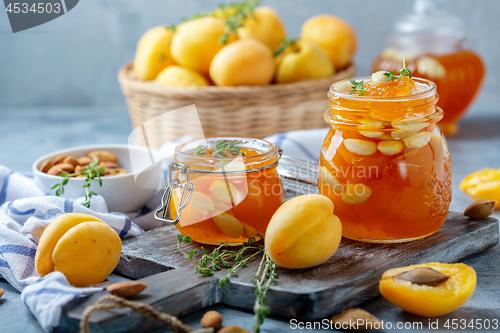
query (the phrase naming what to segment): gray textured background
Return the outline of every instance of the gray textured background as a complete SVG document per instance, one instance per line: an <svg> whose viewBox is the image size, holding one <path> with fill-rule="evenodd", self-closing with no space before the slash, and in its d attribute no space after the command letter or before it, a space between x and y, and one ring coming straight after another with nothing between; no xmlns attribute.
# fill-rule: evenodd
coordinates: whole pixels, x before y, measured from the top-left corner
<svg viewBox="0 0 500 333"><path fill-rule="evenodd" d="M136 41L147 29L156 25L180 22L181 18L209 10L222 1L216 0L86 0L80 2L72 11L46 24L26 31L13 34L10 29L6 12L0 10L0 110L7 110L6 106L119 106L126 105L116 78L119 67L134 56ZM360 75L368 74L371 61L387 44L384 37L389 31L395 19L390 17L410 11L412 0L360 0L354 1L332 0L264 0L263 4L272 6L280 13L286 25L289 36L297 36L304 21L311 16L322 13L332 13L349 21L358 32L359 46L355 61ZM446 7L463 18L470 29L470 38L466 44L476 50L483 56L488 68L488 75L482 93L476 102L476 106L494 105L500 102L500 95L497 88L500 83L500 39L499 0L446 0Z"/></svg>

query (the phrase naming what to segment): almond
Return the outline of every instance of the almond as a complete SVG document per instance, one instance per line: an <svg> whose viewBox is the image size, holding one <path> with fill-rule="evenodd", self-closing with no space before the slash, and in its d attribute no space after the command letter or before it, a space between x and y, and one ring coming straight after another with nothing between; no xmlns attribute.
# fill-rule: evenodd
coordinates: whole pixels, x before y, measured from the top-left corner
<svg viewBox="0 0 500 333"><path fill-rule="evenodd" d="M369 156L375 154L377 150L377 146L374 142L365 140L355 139L345 139L344 141L344 145L349 151L358 155Z"/></svg>
<svg viewBox="0 0 500 333"><path fill-rule="evenodd" d="M377 318L368 312L359 308L352 308L341 313L331 318L332 323L347 323L346 326L355 331L361 331L373 328L376 324L380 325L381 321ZM355 327L352 329L349 327ZM354 325L350 324L354 323Z"/></svg>
<svg viewBox="0 0 500 333"><path fill-rule="evenodd" d="M366 202L371 195L372 191L370 187L366 185L362 184L350 184L346 186L344 193L342 193L341 198L344 203L351 205L357 205Z"/></svg>
<svg viewBox="0 0 500 333"><path fill-rule="evenodd" d="M74 173L76 173L80 174L85 168L83 166L79 165L77 165L76 167L75 165Z"/></svg>
<svg viewBox="0 0 500 333"><path fill-rule="evenodd" d="M403 151L404 147L404 144L400 141L396 141L390 140L392 141L380 141L377 145L377 149L383 154L387 156L389 156L397 154Z"/></svg>
<svg viewBox="0 0 500 333"><path fill-rule="evenodd" d="M92 162L92 158L88 156L84 156L82 157L81 157L77 159L80 165L86 165L91 163Z"/></svg>
<svg viewBox="0 0 500 333"><path fill-rule="evenodd" d="M253 237L257 235L257 230L252 226L245 223L243 223L244 231L245 235L249 237Z"/></svg>
<svg viewBox="0 0 500 333"><path fill-rule="evenodd" d="M327 167L323 166L320 169L320 171L319 176L324 183L328 185L332 188L334 192L339 193L343 192L343 186L341 182L329 171Z"/></svg>
<svg viewBox="0 0 500 333"><path fill-rule="evenodd" d="M144 283L136 281L126 281L122 282L114 283L107 287L107 291L111 294L125 298L134 296L142 292L148 285Z"/></svg>
<svg viewBox="0 0 500 333"><path fill-rule="evenodd" d="M117 163L113 162L107 162L101 161L98 165L108 169L116 169L118 167Z"/></svg>
<svg viewBox="0 0 500 333"><path fill-rule="evenodd" d="M49 169L53 166L53 164L51 160L45 160L41 165L39 169L41 172L46 173L47 173Z"/></svg>
<svg viewBox="0 0 500 333"><path fill-rule="evenodd" d="M360 131L359 133L364 136L368 138L379 138L383 136L384 134L383 132L373 131Z"/></svg>
<svg viewBox="0 0 500 333"><path fill-rule="evenodd" d="M240 327L236 325L231 325L224 327L217 332L219 333L250 333L249 331Z"/></svg>
<svg viewBox="0 0 500 333"><path fill-rule="evenodd" d="M62 154L55 156L52 160L53 165L54 165L58 164L63 163L64 159L69 156L66 154Z"/></svg>
<svg viewBox="0 0 500 333"><path fill-rule="evenodd" d="M377 71L371 75L371 82L380 83L388 83L388 77L383 74L388 73L387 71Z"/></svg>
<svg viewBox="0 0 500 333"><path fill-rule="evenodd" d="M210 187L210 191L215 198L216 199L224 203L228 203L229 204L234 203L235 205L242 201L240 193L236 187L233 184L221 181L214 181Z"/></svg>
<svg viewBox="0 0 500 333"><path fill-rule="evenodd" d="M215 210L215 205L213 201L206 195L204 193L198 192L194 192L189 202L189 205L196 211L204 215L208 214L210 212Z"/></svg>
<svg viewBox="0 0 500 333"><path fill-rule="evenodd" d="M88 153L88 156L93 157L95 156L96 157L102 162L112 162L116 163L119 161L118 160L117 156L107 151L90 151L92 152Z"/></svg>
<svg viewBox="0 0 500 333"><path fill-rule="evenodd" d="M211 327L217 329L221 327L223 323L223 318L221 314L218 312L213 310L205 313L201 319L200 323L204 328Z"/></svg>
<svg viewBox="0 0 500 333"><path fill-rule="evenodd" d="M244 227L242 223L235 217L229 214L224 212L216 211L213 217L214 222L218 229L228 236L232 238L237 238L241 237L244 233Z"/></svg>
<svg viewBox="0 0 500 333"><path fill-rule="evenodd" d="M63 161L63 163L67 163L71 164L75 167L79 165L80 165L80 164L77 159L73 156L67 156Z"/></svg>
<svg viewBox="0 0 500 333"><path fill-rule="evenodd" d="M61 163L53 166L47 171L47 174L54 175L60 175L63 173L71 173L73 172L75 167L71 164L67 163Z"/></svg>
<svg viewBox="0 0 500 333"><path fill-rule="evenodd" d="M478 220L485 219L494 213L497 204L497 200L491 200L481 199L477 200L467 207L464 212L463 215L468 217L472 219L476 219Z"/></svg>
<svg viewBox="0 0 500 333"><path fill-rule="evenodd" d="M421 132L413 135L402 140L407 148L421 148L427 145L431 139L431 133L427 132Z"/></svg>

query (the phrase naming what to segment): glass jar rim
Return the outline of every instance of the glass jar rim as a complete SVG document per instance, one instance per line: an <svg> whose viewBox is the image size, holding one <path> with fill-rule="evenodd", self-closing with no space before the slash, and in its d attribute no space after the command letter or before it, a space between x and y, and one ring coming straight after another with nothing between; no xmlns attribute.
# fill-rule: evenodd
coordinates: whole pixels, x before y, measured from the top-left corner
<svg viewBox="0 0 500 333"><path fill-rule="evenodd" d="M342 92L336 89L342 84L349 82L348 79L343 80L333 83L330 87L328 95L330 98L335 97L339 97L355 101L373 101L396 102L408 101L421 99L430 97L437 94L437 85L433 81L421 78L415 77L411 77L415 82L417 87L422 87L426 88L426 89L415 94L403 96L394 96L390 97L382 96L368 96L350 95L346 92ZM363 77L357 77L352 79L358 82L363 80L363 83L367 83L371 81L371 76L365 76Z"/></svg>
<svg viewBox="0 0 500 333"><path fill-rule="evenodd" d="M245 172L268 167L280 158L280 150L275 144L266 140L253 138L231 137L212 137L214 138L197 139L186 142L176 146L174 158L178 163L194 165L203 168L211 168L215 166L227 165L236 158L235 156L221 157L216 158L203 156L196 156L193 154L197 147L201 145L205 145L209 147L214 147L219 142L226 140L230 142L240 141L242 147L256 150L260 153L256 155L246 156L237 155L242 159L245 168L238 171ZM230 168L234 171L235 167Z"/></svg>

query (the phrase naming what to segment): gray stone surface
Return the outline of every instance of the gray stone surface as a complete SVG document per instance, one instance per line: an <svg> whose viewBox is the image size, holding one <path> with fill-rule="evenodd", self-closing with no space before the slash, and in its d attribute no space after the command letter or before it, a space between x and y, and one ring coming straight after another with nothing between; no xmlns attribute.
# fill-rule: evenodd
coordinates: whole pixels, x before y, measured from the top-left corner
<svg viewBox="0 0 500 333"><path fill-rule="evenodd" d="M110 142L124 143L132 129L124 108L34 108L30 109L4 108L0 110L0 164L19 170L29 171L32 161L43 154L55 150L88 143ZM458 135L448 140L453 160L453 196L451 210L462 211L471 201L458 187L460 180L470 172L487 167L500 167L500 110L497 104L489 108L473 108L469 114L462 122L462 128ZM494 316L500 319L500 245L463 261L474 268L478 275L478 283L475 294L464 306L451 314L457 318L478 319ZM5 289L5 294L0 300L0 332L12 333L17 332L29 333L42 332L36 320L20 300L19 293L4 280L0 279L0 288ZM410 315L385 300L381 296L359 305L381 319L395 323L399 321L412 322L422 321L421 317ZM225 319L225 323L251 327L253 323L253 314L249 311L243 311L221 305L211 307L221 312ZM288 321L278 317L269 317L262 327L262 332L267 333L286 332L291 331ZM182 319L188 324L200 328L199 321L206 310L200 310ZM301 332L317 333L322 330L302 330ZM414 332L436 332L428 329L421 330L415 329ZM152 331L157 333L166 331L163 327ZM493 217L500 218L498 211ZM119 277L114 276L110 279L114 281ZM89 136L88 129L93 129ZM80 127L79 123L87 124Z"/></svg>
<svg viewBox="0 0 500 333"><path fill-rule="evenodd" d="M156 25L178 23L182 17L188 17L198 12L205 12L223 2L229 2L233 0L105 0L86 0L81 2L70 12L41 26L22 32L12 34L5 11L0 11L0 105L125 105L116 77L119 67L133 58L137 41L146 30ZM263 4L275 8L281 15L287 27L289 37L299 36L301 24L311 16L323 13L330 13L344 18L356 29L359 39L358 51L355 60L360 75L367 75L373 58L387 45L385 37L390 30L396 17L410 10L412 2L408 0L362 0L354 1L332 0L264 0ZM468 45L479 52L486 61L488 73L483 92L477 102L481 105L491 105L500 103L500 97L496 88L500 83L500 70L499 64L500 45L498 41L500 0L446 0L445 4L448 9L463 18L470 29Z"/></svg>

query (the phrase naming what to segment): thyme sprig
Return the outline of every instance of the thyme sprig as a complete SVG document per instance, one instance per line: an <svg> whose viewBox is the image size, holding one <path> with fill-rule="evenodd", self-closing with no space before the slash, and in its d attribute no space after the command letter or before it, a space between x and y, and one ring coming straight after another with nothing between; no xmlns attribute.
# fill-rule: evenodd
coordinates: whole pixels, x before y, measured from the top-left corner
<svg viewBox="0 0 500 333"><path fill-rule="evenodd" d="M264 237L258 233L255 237L251 237L244 243L239 250L229 250L226 248L236 247L240 245L233 245L223 242L209 254L203 247L201 249L203 253L197 264L194 257L198 252L198 250L183 251L181 247L182 242L189 244L192 240L191 237L178 234L178 248L184 257L190 260L195 270L195 272L209 276L213 276L215 271L220 271L223 267L228 269L228 274L223 278L219 280L218 288L223 288L227 283L231 275L235 273L237 269L243 268L247 262L258 255L262 254L262 258L258 270L253 278L252 282L256 287L256 298L254 306L254 320L253 333L258 333L264 320L270 313L270 309L266 301L266 296L271 284L275 284L277 280L276 264L272 260L266 253L263 245L258 244ZM244 257L248 252L253 252L245 257Z"/></svg>
<svg viewBox="0 0 500 333"><path fill-rule="evenodd" d="M297 42L297 39L291 38L287 38L285 39L284 39L274 53L274 57L276 57L280 55L282 53L291 45Z"/></svg>
<svg viewBox="0 0 500 333"><path fill-rule="evenodd" d="M276 263L269 257L267 253L264 253L257 272L252 281L256 288L255 295L256 293L256 299L254 305L254 320L253 333L260 333L260 327L263 323L265 318L270 314L270 307L267 305L266 296L271 284L276 284L277 282Z"/></svg>
<svg viewBox="0 0 500 333"><path fill-rule="evenodd" d="M213 153L213 157L217 158L228 157L226 151L233 156L239 156L237 155L245 156L243 152L241 151L242 147L237 145L242 141L236 141L230 142L227 140L223 140L218 142ZM197 156L205 154L208 148L206 145L200 144L196 149L194 155Z"/></svg>
<svg viewBox="0 0 500 333"><path fill-rule="evenodd" d="M260 0L243 0L245 1L220 6L219 9L224 12L228 12L229 9L234 9L235 13L229 16L226 20L226 25L224 33L219 40L219 43L226 44L228 40L231 33L232 32L236 33L238 29L244 25L248 17L255 17L255 9L257 5L262 1Z"/></svg>
<svg viewBox="0 0 500 333"><path fill-rule="evenodd" d="M254 237L250 237L247 242L244 243L239 250L229 250L226 248L237 247L240 245L232 245L222 241L219 246L214 249L210 255L202 246L201 250L203 253L197 264L194 259L194 257L198 252L198 250L191 250L188 252L183 251L180 244L183 242L188 244L192 242L191 237L179 234L178 239L178 248L185 258L190 260L194 267L196 273L212 276L215 271L219 271L223 268L229 268L228 274L219 281L218 287L221 288L228 282L229 278L237 269L242 267L251 259L264 251L264 247L257 243L264 238L259 234ZM245 258L242 257L249 251L255 251L254 253ZM230 261L234 260L234 264Z"/></svg>
<svg viewBox="0 0 500 333"><path fill-rule="evenodd" d="M92 162L84 169L78 173L70 173L72 174L63 173L59 176L64 177L60 183L54 185L51 189L56 189L56 196L62 196L64 193L64 187L68 182L70 177L73 177L79 175L86 175L85 184L82 186L85 190L85 202L81 204L87 208L90 208L90 205L92 197L98 195L94 191L90 190L91 184L91 180L96 180L101 188L102 182L101 176L107 171L104 167L99 165L99 158L94 156Z"/></svg>
<svg viewBox="0 0 500 333"><path fill-rule="evenodd" d="M348 79L348 80L352 85L352 89L349 93L349 95L353 95L354 93L359 92L358 96L363 96L367 89L368 88L364 87L363 82L362 80L358 82L351 78Z"/></svg>
<svg viewBox="0 0 500 333"><path fill-rule="evenodd" d="M400 75L395 75L395 73L391 71L384 73L383 75L387 77L386 81L393 81L397 79L397 80L401 81L401 77L407 77L412 78L412 75L410 70L406 68L405 61L405 59L403 59L403 68L399 71Z"/></svg>

